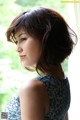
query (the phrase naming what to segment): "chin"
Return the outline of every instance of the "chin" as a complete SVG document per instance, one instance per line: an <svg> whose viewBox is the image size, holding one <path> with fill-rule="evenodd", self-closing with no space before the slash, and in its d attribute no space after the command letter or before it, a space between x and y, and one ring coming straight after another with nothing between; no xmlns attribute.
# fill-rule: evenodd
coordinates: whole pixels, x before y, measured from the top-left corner
<svg viewBox="0 0 80 120"><path fill-rule="evenodd" d="M27 69L27 70L34 71L36 66L36 64L23 64L23 67Z"/></svg>
<svg viewBox="0 0 80 120"><path fill-rule="evenodd" d="M27 67L32 67L33 65L34 64L26 63L24 64L23 62L23 66L26 68Z"/></svg>
<svg viewBox="0 0 80 120"><path fill-rule="evenodd" d="M23 61L22 64L25 68L30 67L36 67L36 62L31 62L25 61L27 62Z"/></svg>

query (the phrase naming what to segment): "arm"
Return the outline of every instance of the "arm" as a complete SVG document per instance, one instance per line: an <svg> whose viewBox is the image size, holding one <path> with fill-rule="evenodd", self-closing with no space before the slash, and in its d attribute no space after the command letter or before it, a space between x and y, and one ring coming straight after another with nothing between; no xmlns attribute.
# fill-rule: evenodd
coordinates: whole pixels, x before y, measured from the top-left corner
<svg viewBox="0 0 80 120"><path fill-rule="evenodd" d="M65 118L65 120L69 120L68 117L68 113L66 113Z"/></svg>
<svg viewBox="0 0 80 120"><path fill-rule="evenodd" d="M20 91L20 100L21 110L21 114L22 120L44 120L45 108L44 93L44 89L42 84L39 80L35 81L37 80L33 81L29 82L30 83L26 86L21 88Z"/></svg>

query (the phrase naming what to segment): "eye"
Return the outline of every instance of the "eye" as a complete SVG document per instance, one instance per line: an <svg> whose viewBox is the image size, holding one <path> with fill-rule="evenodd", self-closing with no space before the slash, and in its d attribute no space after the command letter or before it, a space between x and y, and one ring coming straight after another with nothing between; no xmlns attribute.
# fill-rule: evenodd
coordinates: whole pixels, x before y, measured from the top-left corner
<svg viewBox="0 0 80 120"><path fill-rule="evenodd" d="M22 37L19 41L20 42L22 42L28 39L25 37L23 39Z"/></svg>
<svg viewBox="0 0 80 120"><path fill-rule="evenodd" d="M16 46L18 42L19 41L15 41Z"/></svg>
<svg viewBox="0 0 80 120"><path fill-rule="evenodd" d="M21 41L27 40L27 38L21 38Z"/></svg>

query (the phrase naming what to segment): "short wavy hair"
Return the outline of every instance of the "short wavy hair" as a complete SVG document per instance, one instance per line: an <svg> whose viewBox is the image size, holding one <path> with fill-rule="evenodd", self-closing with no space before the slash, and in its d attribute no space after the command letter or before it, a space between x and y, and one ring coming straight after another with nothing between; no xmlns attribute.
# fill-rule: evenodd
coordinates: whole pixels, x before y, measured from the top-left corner
<svg viewBox="0 0 80 120"><path fill-rule="evenodd" d="M8 41L14 41L16 44L15 33L21 28L22 28L28 32L28 34L32 36L32 37L39 38L37 39L41 42L42 48L42 52L39 60L36 66L37 73L39 71L40 71L52 74L53 73L53 69L55 65L58 65L62 63L65 59L66 58L71 54L73 48L76 43L77 42L73 40L74 35L76 39L75 39L76 41L77 37L75 33L68 25L64 19L59 13L54 10L50 9L51 8L37 7L39 8L35 8L22 13L13 20L11 24L7 30L6 34Z"/></svg>

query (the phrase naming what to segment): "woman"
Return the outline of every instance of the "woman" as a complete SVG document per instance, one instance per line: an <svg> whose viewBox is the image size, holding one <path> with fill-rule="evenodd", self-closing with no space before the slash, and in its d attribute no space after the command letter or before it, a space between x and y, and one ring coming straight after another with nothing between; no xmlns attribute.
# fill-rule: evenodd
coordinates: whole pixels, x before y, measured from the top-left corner
<svg viewBox="0 0 80 120"><path fill-rule="evenodd" d="M17 48L16 50L18 53L21 61L24 67L29 70L33 70L33 68L38 72L40 76L35 78L34 78L27 83L27 82L24 83L26 84L22 86L21 85L19 94L20 93L17 97L12 99L8 104L6 110L8 113L8 119L11 120L63 120L67 120L67 114L70 104L70 88L68 78L66 77L61 65L62 62L71 54L74 44L75 44L71 36L72 35L76 37L76 35L70 28L62 16L54 10L47 8L41 7L37 7L39 8L34 8L21 14L14 19L8 29L6 33L8 41L10 41L14 43L16 43Z"/></svg>

